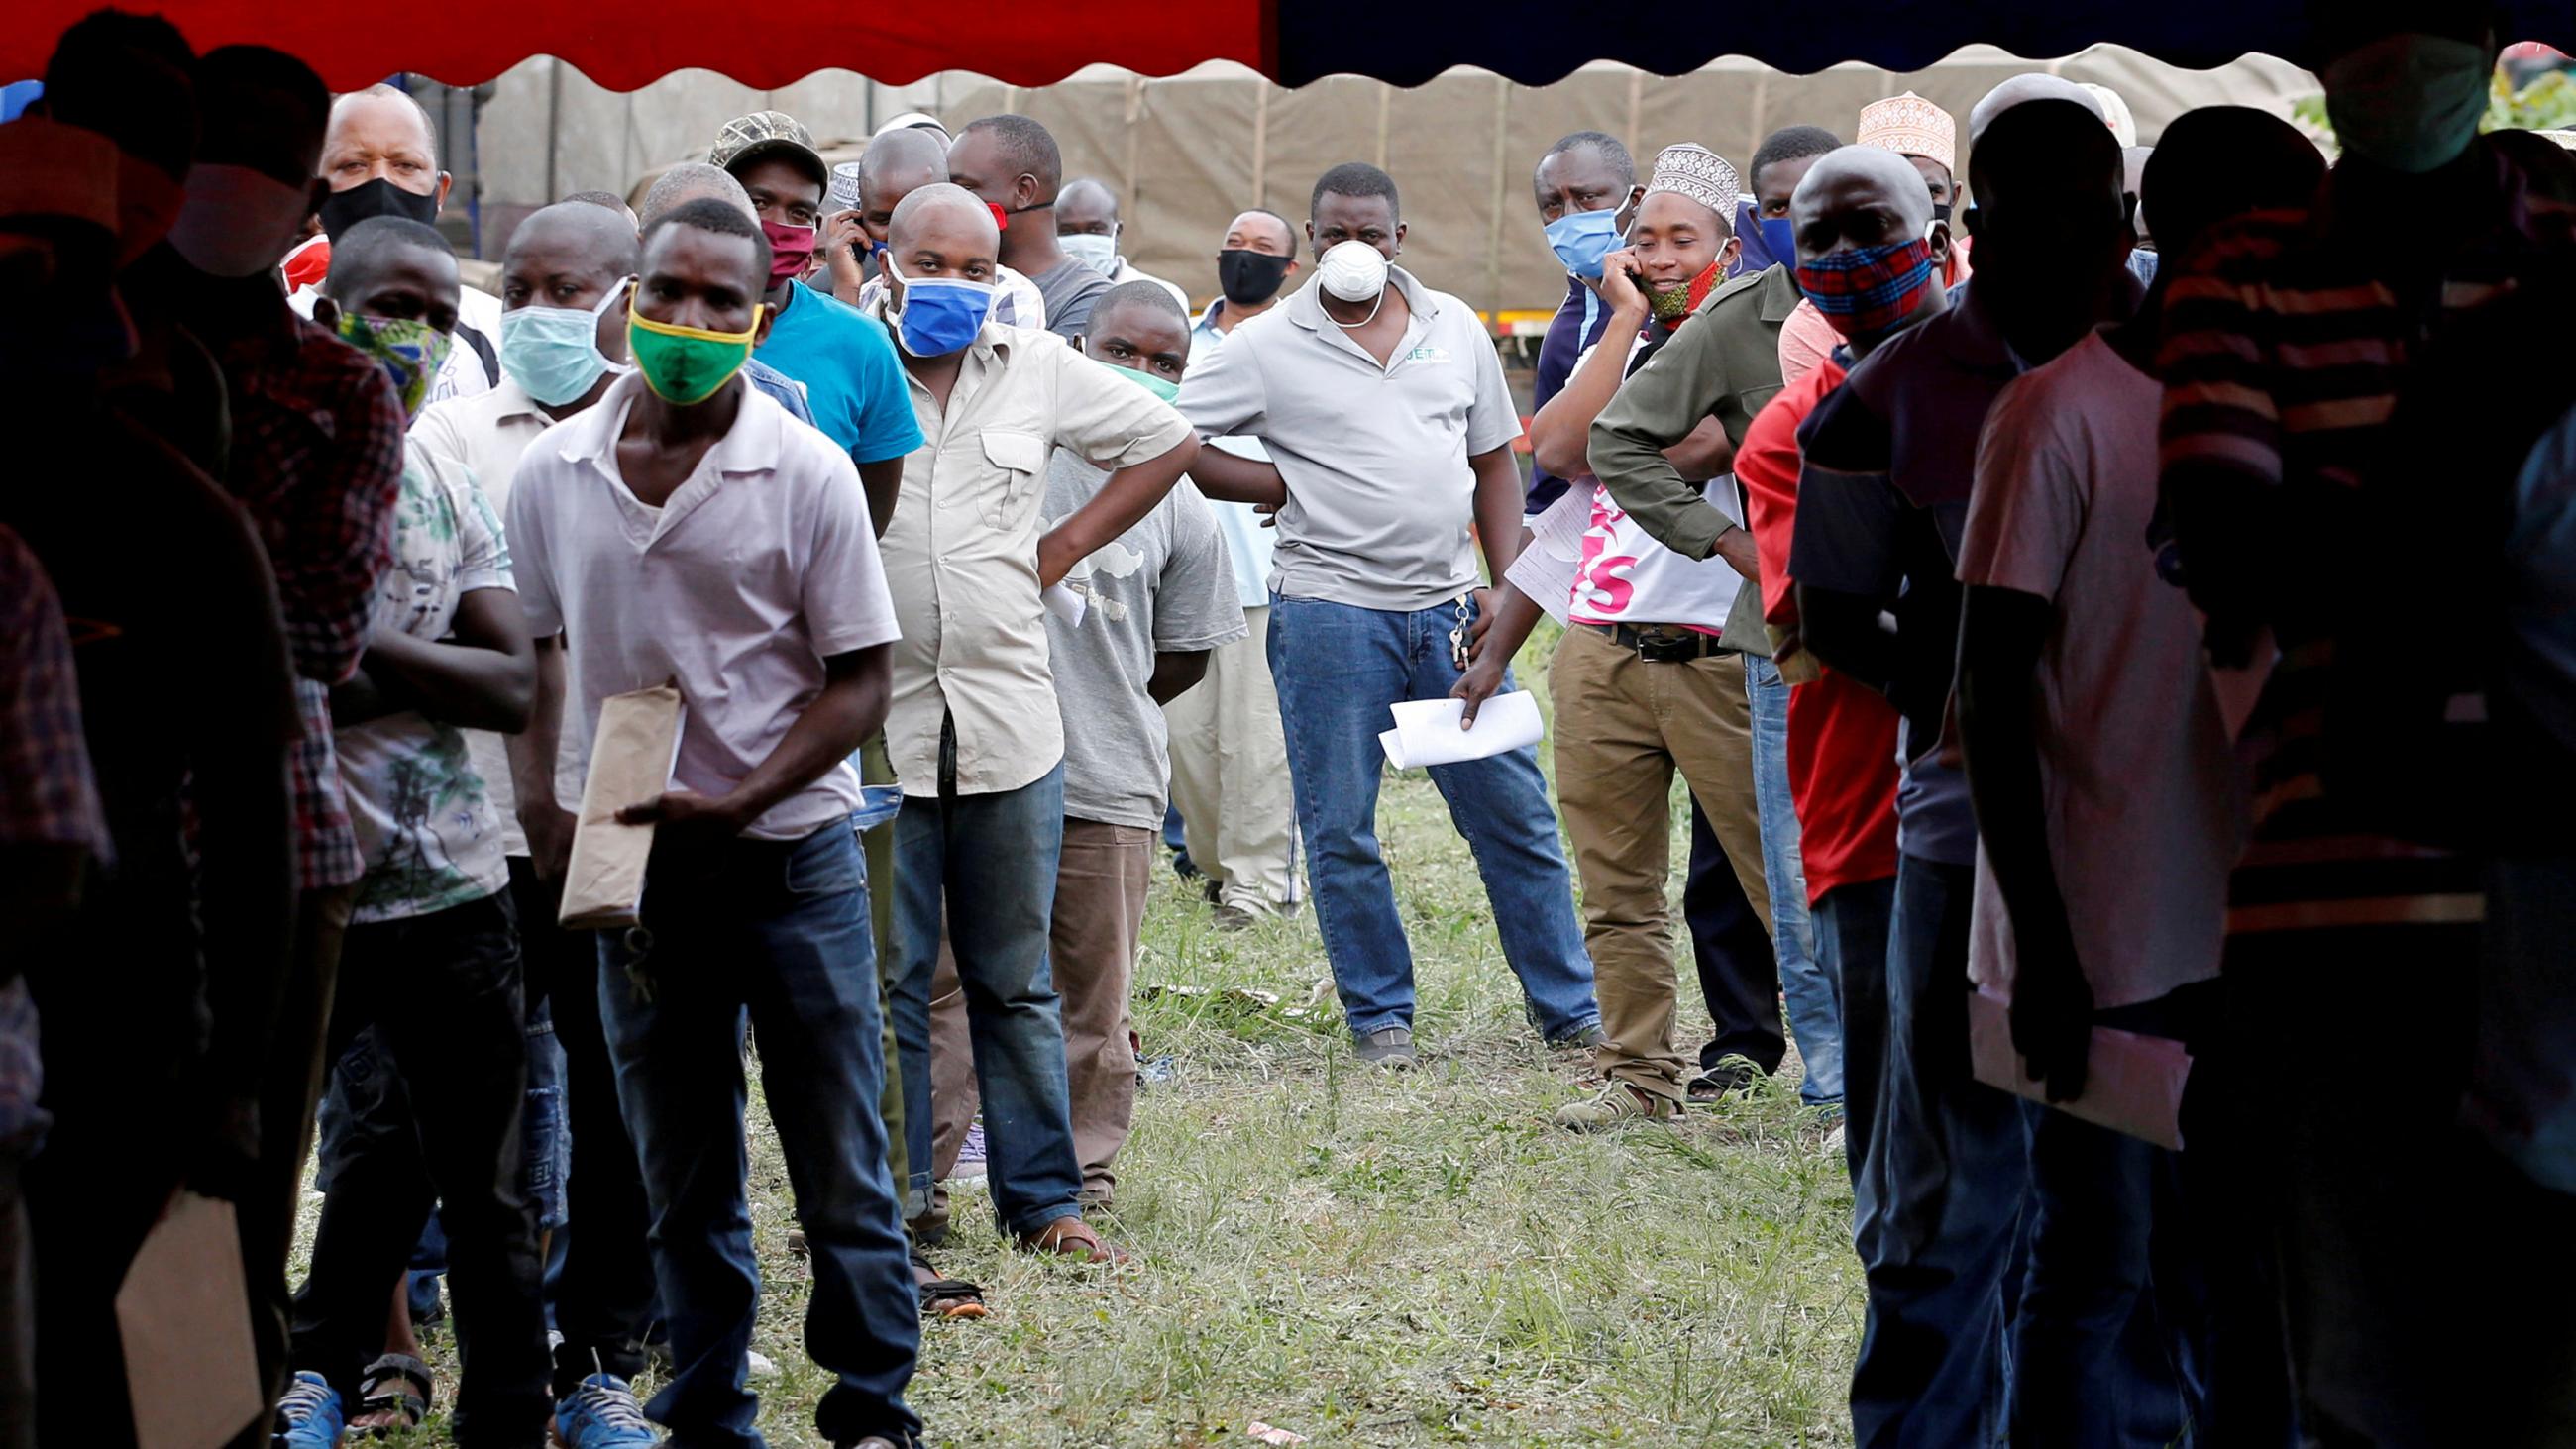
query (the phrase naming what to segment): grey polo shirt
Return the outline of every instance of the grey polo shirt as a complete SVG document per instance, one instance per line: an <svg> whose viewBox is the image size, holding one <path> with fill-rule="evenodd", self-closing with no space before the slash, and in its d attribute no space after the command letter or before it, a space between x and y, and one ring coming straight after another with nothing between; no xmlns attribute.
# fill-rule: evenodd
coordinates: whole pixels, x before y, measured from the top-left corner
<svg viewBox="0 0 2576 1449"><path fill-rule="evenodd" d="M1272 587L1282 596L1404 612L1432 607L1479 583L1472 541L1475 481L1469 458L1510 444L1521 432L1495 347L1474 309L1395 268L1390 276L1413 312L1403 339L1384 368L1324 313L1313 281L1280 306L1247 321L1184 380L1177 407L1203 436L1257 436L1281 472L1289 498L1280 513Z"/></svg>

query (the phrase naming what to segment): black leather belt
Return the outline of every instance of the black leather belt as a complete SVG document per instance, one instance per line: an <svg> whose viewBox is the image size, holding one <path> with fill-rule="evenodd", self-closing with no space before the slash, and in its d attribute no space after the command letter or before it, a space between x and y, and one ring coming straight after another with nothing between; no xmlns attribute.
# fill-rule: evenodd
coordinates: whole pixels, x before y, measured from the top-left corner
<svg viewBox="0 0 2576 1449"><path fill-rule="evenodd" d="M1738 652L1722 644L1719 636L1686 629L1640 630L1629 625L1585 625L1608 636L1621 647L1633 650L1643 663L1685 662Z"/></svg>

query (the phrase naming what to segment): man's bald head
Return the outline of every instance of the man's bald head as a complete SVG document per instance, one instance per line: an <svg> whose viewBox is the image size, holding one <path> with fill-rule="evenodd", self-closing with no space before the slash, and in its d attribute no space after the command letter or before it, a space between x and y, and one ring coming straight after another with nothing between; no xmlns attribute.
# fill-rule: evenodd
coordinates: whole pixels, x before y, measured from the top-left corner
<svg viewBox="0 0 2576 1449"><path fill-rule="evenodd" d="M999 229L990 207L973 193L952 183L940 182L918 187L894 208L889 223L889 241L899 251L918 234L933 228L944 230L962 223L982 238L986 246L998 249Z"/></svg>
<svg viewBox="0 0 2576 1449"><path fill-rule="evenodd" d="M439 167L436 132L426 109L411 95L381 83L337 98L332 107L320 164L320 176L333 191L347 191L381 179L397 189L443 202L451 180Z"/></svg>
<svg viewBox="0 0 2576 1449"><path fill-rule="evenodd" d="M2081 85L2057 76L2040 73L2026 73L2008 78L1994 88L1972 108L1969 117L1969 137L1972 146L1995 119L2011 108L2032 100L2055 100L2071 102L2082 107L2107 128L2107 121L2100 100Z"/></svg>
<svg viewBox="0 0 2576 1449"><path fill-rule="evenodd" d="M1929 185L1907 157L1874 145L1849 145L1828 153L1813 164L1793 194L1791 215L1801 261L1852 245L1877 245L1887 238L1924 234L1934 217ZM1871 213L1868 230L1877 240L1859 241L1850 236L1856 213ZM1816 245L1810 245L1810 227L1816 228Z"/></svg>
<svg viewBox="0 0 2576 1449"><path fill-rule="evenodd" d="M1067 182L1059 195L1056 208L1059 234L1085 233L1114 234L1121 219L1117 196L1106 184L1094 178L1084 177Z"/></svg>
<svg viewBox="0 0 2576 1449"><path fill-rule="evenodd" d="M638 232L628 226L622 213L585 201L565 201L539 209L526 218L514 232L505 251L504 267L528 254L541 251L557 258L576 259L615 278L634 273L641 259Z"/></svg>
<svg viewBox="0 0 2576 1449"><path fill-rule="evenodd" d="M941 136L927 129L908 126L884 131L871 140L860 161L860 208L862 229L875 241L885 241L893 210L913 191L930 184L947 182L947 146Z"/></svg>
<svg viewBox="0 0 2576 1449"><path fill-rule="evenodd" d="M640 218L643 229L649 230L658 219L692 200L711 199L727 203L756 218L756 213L742 184L722 168L703 162L681 162L667 169L649 189Z"/></svg>

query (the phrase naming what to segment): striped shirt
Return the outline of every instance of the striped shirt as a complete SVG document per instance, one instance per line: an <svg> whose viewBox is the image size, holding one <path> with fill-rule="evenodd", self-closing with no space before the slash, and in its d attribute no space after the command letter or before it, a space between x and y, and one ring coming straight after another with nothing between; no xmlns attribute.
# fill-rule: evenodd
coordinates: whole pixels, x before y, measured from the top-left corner
<svg viewBox="0 0 2576 1449"><path fill-rule="evenodd" d="M2372 613L2355 595L2354 551L2374 526L2363 496L2373 470L2398 442L2391 424L2409 379L2409 361L2452 326L2513 294L2524 280L2567 266L2576 235L2576 169L2525 138L2483 137L2479 148L2493 171L2491 201L2443 213L2457 250L2413 283L2392 280L2385 234L2336 224L2331 182L2314 211L2257 213L2212 232L2168 288L2159 369L2166 381L2160 465L2169 484L2178 469L2241 489L2247 519L2270 514L2281 522L2261 592L2280 653L2239 742L2251 771L2255 833L2230 885L2231 933L2387 925L2476 923L2484 913L2478 861L2427 841L2425 830L2395 828L2386 805L2347 784L2337 791L2327 764L2387 694L2365 686L2365 670L2381 674L2390 693L2410 659L2370 664L2371 635L2354 627ZM2451 700L2446 718L2464 723L2484 718L2480 699ZM2430 769L2429 759L2384 760L2389 773ZM2358 718L2334 702L2359 686L2365 706ZM2465 815L2491 802L2459 799L2452 808Z"/></svg>

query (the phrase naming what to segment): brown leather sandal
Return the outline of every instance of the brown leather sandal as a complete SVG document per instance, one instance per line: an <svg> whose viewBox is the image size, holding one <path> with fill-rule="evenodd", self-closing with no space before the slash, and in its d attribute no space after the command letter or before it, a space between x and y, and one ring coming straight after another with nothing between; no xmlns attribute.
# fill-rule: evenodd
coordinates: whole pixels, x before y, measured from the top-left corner
<svg viewBox="0 0 2576 1449"><path fill-rule="evenodd" d="M1130 1261L1130 1256L1125 1250L1106 1243L1079 1215L1069 1215L1051 1221L1036 1233L1019 1235L1018 1246L1027 1251L1046 1252L1080 1257L1089 1262L1121 1265Z"/></svg>

